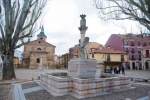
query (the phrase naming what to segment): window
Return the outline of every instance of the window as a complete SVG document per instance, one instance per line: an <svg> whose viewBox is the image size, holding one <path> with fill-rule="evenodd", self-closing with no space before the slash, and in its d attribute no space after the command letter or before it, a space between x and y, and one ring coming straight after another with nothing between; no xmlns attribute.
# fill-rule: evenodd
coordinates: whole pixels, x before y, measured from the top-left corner
<svg viewBox="0 0 150 100"><path fill-rule="evenodd" d="M139 59L137 60L141 60L141 55L139 55Z"/></svg>
<svg viewBox="0 0 150 100"><path fill-rule="evenodd" d="M110 55L107 55L107 61L110 61Z"/></svg>
<svg viewBox="0 0 150 100"><path fill-rule="evenodd" d="M92 55L92 58L94 58L94 52Z"/></svg>
<svg viewBox="0 0 150 100"><path fill-rule="evenodd" d="M149 50L146 50L146 57L149 57Z"/></svg>
<svg viewBox="0 0 150 100"><path fill-rule="evenodd" d="M41 51L41 48L37 48L38 51Z"/></svg>
<svg viewBox="0 0 150 100"><path fill-rule="evenodd" d="M138 42L138 46L142 45L141 44L139 40Z"/></svg>
<svg viewBox="0 0 150 100"><path fill-rule="evenodd" d="M44 38L39 38L42 39Z"/></svg>
<svg viewBox="0 0 150 100"><path fill-rule="evenodd" d="M131 42L131 46L134 46L134 42L132 40Z"/></svg>
<svg viewBox="0 0 150 100"><path fill-rule="evenodd" d="M125 52L128 53L129 53L129 52L128 48L125 48Z"/></svg>
<svg viewBox="0 0 150 100"><path fill-rule="evenodd" d="M135 51L133 47L131 50L131 53L135 53Z"/></svg>
<svg viewBox="0 0 150 100"><path fill-rule="evenodd" d="M139 47L138 49L138 53L141 53L141 49Z"/></svg>
<svg viewBox="0 0 150 100"><path fill-rule="evenodd" d="M147 46L146 42L143 42L143 45L144 47Z"/></svg>
<svg viewBox="0 0 150 100"><path fill-rule="evenodd" d="M41 43L40 40L39 43Z"/></svg>
<svg viewBox="0 0 150 100"><path fill-rule="evenodd" d="M128 41L125 41L124 44L126 47L128 45Z"/></svg>
<svg viewBox="0 0 150 100"><path fill-rule="evenodd" d="M40 59L38 57L37 59L37 63L40 63Z"/></svg>
<svg viewBox="0 0 150 100"><path fill-rule="evenodd" d="M124 61L124 55L121 55L121 61Z"/></svg>
<svg viewBox="0 0 150 100"><path fill-rule="evenodd" d="M134 55L132 55L131 60L135 60Z"/></svg>

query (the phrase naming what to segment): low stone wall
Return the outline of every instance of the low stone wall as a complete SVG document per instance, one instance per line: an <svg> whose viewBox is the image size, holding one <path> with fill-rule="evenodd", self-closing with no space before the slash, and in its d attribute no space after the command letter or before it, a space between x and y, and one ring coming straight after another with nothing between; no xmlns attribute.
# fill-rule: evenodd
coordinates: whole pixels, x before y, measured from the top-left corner
<svg viewBox="0 0 150 100"><path fill-rule="evenodd" d="M125 77L111 77L113 78L108 78L92 79L73 79L73 92L77 93L79 95L85 95L97 93L103 92L107 92L115 90L128 88L130 87L129 83L130 84L129 78Z"/></svg>
<svg viewBox="0 0 150 100"><path fill-rule="evenodd" d="M75 93L82 96L85 95L97 93L103 92L107 92L120 89L125 89L130 88L130 83L129 78L125 76L121 76L108 78L101 78L97 79L93 78L89 79L83 79L67 77L63 78L56 76L51 75L53 74L41 74L41 82L47 87L53 91L59 94L62 94L74 92Z"/></svg>
<svg viewBox="0 0 150 100"><path fill-rule="evenodd" d="M41 74L41 78L40 78L42 83L50 89L55 92L59 94L68 93L72 91L73 83L72 85L73 81L70 77L65 78L57 77L59 76L54 76L51 74Z"/></svg>

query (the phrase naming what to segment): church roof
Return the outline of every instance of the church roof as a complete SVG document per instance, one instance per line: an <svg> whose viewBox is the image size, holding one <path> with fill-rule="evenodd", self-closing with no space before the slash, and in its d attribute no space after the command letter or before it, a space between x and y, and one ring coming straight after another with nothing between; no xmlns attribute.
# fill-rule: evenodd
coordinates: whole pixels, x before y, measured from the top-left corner
<svg viewBox="0 0 150 100"><path fill-rule="evenodd" d="M44 29L42 25L41 32L36 36L42 36L47 37L44 33Z"/></svg>
<svg viewBox="0 0 150 100"><path fill-rule="evenodd" d="M26 45L41 46L50 46L55 47L55 46L43 40L39 39L32 41L25 44Z"/></svg>

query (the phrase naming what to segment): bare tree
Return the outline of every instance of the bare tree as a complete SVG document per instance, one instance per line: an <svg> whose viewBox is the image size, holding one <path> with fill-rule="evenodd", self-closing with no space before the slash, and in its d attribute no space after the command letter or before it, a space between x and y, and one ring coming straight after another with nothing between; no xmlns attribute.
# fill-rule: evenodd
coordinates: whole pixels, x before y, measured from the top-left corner
<svg viewBox="0 0 150 100"><path fill-rule="evenodd" d="M32 35L35 31L36 26L35 26L37 21L40 17L45 6L47 2L47 0L0 0L1 13L0 16L1 16L0 23L0 38L1 52L3 56L4 63L3 72L3 80L15 78L15 76L16 78L13 64L14 50L22 46L26 43L28 42L27 39L28 37L32 36Z"/></svg>
<svg viewBox="0 0 150 100"><path fill-rule="evenodd" d="M149 30L150 30L150 0L94 0L94 3L97 9L99 9L99 14L98 14L101 19L108 20L112 19L119 20L129 19L130 20L138 21L138 22Z"/></svg>

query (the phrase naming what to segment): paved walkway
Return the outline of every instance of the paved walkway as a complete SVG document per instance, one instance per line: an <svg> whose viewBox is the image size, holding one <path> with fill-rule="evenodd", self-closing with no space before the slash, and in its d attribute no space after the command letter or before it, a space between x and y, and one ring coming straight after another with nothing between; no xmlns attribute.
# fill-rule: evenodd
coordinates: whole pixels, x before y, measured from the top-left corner
<svg viewBox="0 0 150 100"><path fill-rule="evenodd" d="M15 71L17 79L26 79L27 80L38 79L38 77L36 76L38 76L42 73L58 72L67 72L67 70L55 69L40 69L42 70L34 69L15 69ZM125 72L126 76L133 77L146 78L150 78L150 71L138 70L126 70Z"/></svg>
<svg viewBox="0 0 150 100"><path fill-rule="evenodd" d="M15 84L14 87L14 100L78 100L78 99L70 95L61 96L55 97L38 85L38 82L25 82L27 83ZM133 88L128 90L116 92L112 92L105 94L94 97L86 98L80 100L148 100L148 91L150 91L150 85L134 84L131 85L131 86L136 88Z"/></svg>

